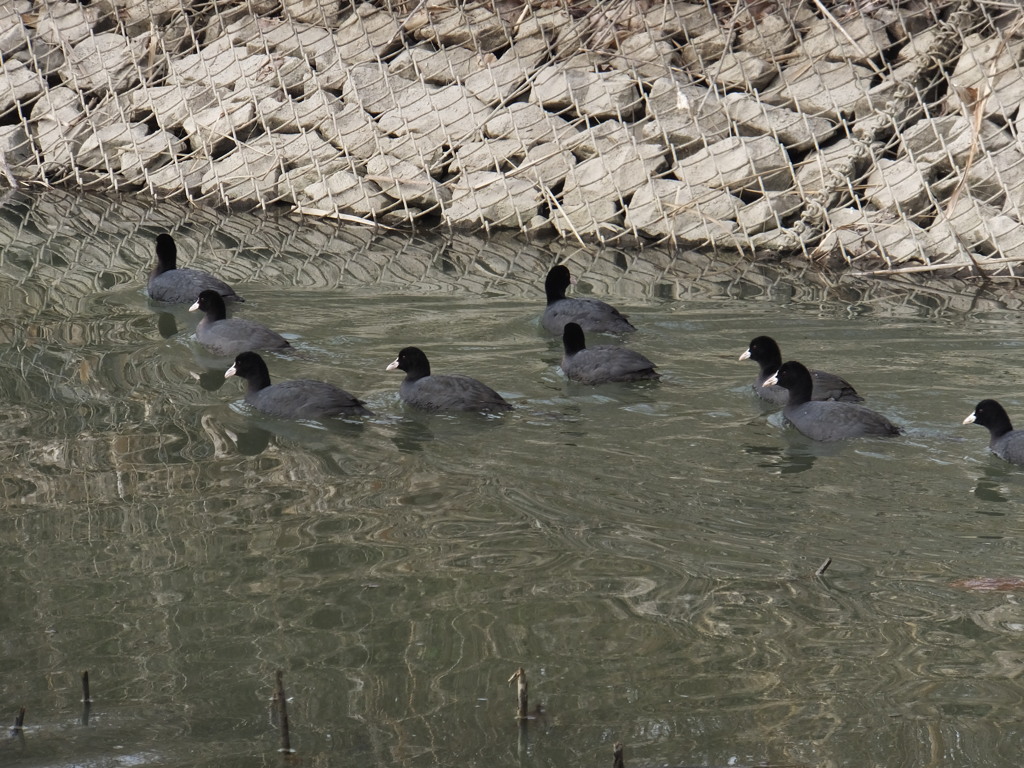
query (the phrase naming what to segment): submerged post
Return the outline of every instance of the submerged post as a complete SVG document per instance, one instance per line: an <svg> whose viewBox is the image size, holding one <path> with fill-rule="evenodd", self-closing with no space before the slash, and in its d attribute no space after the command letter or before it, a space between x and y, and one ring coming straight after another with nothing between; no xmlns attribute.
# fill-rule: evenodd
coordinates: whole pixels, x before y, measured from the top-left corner
<svg viewBox="0 0 1024 768"><path fill-rule="evenodd" d="M286 754L291 754L295 752L290 745L290 734L285 691L283 684L283 671L279 669L276 673L276 683L275 696L278 706L279 722L281 742L281 746L279 752Z"/></svg>
<svg viewBox="0 0 1024 768"><path fill-rule="evenodd" d="M84 670L81 675L82 687L82 697L83 709L81 721L83 726L88 726L91 705L92 701L90 693L89 674L88 670Z"/></svg>
<svg viewBox="0 0 1024 768"><path fill-rule="evenodd" d="M522 721L528 719L528 684L525 671L521 666L508 680L509 684L516 680L517 684L517 699L518 703L517 712L517 718Z"/></svg>
<svg viewBox="0 0 1024 768"><path fill-rule="evenodd" d="M19 734L23 732L24 728L24 723L26 708L22 706L19 710L18 714L10 731L15 734Z"/></svg>
<svg viewBox="0 0 1024 768"><path fill-rule="evenodd" d="M623 749L623 744L620 742L615 742L613 746L613 768L624 768Z"/></svg>

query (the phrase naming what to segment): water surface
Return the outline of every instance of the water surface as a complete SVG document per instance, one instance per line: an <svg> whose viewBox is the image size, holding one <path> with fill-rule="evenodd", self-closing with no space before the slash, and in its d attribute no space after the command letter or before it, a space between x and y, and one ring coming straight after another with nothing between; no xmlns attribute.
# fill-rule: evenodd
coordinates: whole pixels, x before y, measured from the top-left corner
<svg viewBox="0 0 1024 768"><path fill-rule="evenodd" d="M1021 547L1024 472L987 454L987 432L959 424L981 397L997 397L1023 425L1020 305L1012 289L961 282L874 281L820 274L803 264L736 261L691 253L609 250L438 234L416 236L98 196L52 193L8 199L0 210L0 495L0 704L10 720L25 705L27 731L0 741L4 766L243 766L280 764L269 702L275 670L283 669L291 703L292 739L304 765L610 765L612 742L625 742L627 765L728 764L1015 766L1020 762L1024 615L1020 591L964 589L962 579L1024 577ZM261 417L243 406L241 387L191 339L197 313L151 304L143 293L155 233L174 231L185 263L217 271L248 299L236 312L289 335L298 355L267 355L272 377L327 379L363 397L378 416L360 425L295 424ZM749 392L756 366L736 359L761 332L779 338L784 355L845 374L874 407L906 428L907 436L819 446L795 434ZM565 383L558 368L560 345L539 330L543 274L562 260L581 278L576 292L613 300L640 329L626 341L660 365L661 383L590 388ZM397 399L400 377L383 369L407 343L425 348L437 372L464 372L485 380L518 407L500 418L411 414ZM521 665L546 715L519 735L508 677ZM95 702L83 719L79 674L88 669Z"/></svg>

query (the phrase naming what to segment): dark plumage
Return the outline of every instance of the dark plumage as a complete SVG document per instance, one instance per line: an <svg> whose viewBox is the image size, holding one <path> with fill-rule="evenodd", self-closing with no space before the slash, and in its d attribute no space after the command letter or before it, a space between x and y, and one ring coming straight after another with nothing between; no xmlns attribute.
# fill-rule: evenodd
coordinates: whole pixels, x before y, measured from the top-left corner
<svg viewBox="0 0 1024 768"><path fill-rule="evenodd" d="M340 416L373 416L371 412L363 406L363 402L347 392L329 383L311 380L293 380L271 384L269 372L263 359L254 352L243 352L237 356L234 363L224 374L225 378L238 375L247 382L245 401L254 408L271 416L295 419L321 419Z"/></svg>
<svg viewBox="0 0 1024 768"><path fill-rule="evenodd" d="M261 324L249 320L237 318L227 318L227 312L224 300L217 291L208 289L201 292L198 299L189 309L193 311L202 310L206 315L197 325L196 336L200 343L215 354L227 357L233 357L245 351L272 350L290 349L291 345L285 338Z"/></svg>
<svg viewBox="0 0 1024 768"><path fill-rule="evenodd" d="M175 242L169 234L163 233L156 237L156 254L157 262L150 274L148 285L148 293L151 299L171 303L193 303L202 291L207 289L214 290L228 301L244 301L231 287L211 274L200 270L188 268L177 268L177 250Z"/></svg>
<svg viewBox="0 0 1024 768"><path fill-rule="evenodd" d="M812 378L807 368L799 362L790 361L783 364L775 375L764 382L766 386L778 385L788 390L790 399L782 411L787 420L800 432L813 440L830 441L869 435L892 436L900 434L901 430L882 415L861 405L844 402L811 400Z"/></svg>
<svg viewBox="0 0 1024 768"><path fill-rule="evenodd" d="M476 379L463 375L432 375L429 362L424 352L416 347L406 347L400 351L396 360L387 366L388 371L398 369L407 373L399 391L402 400L412 406L430 411L508 411L513 407L495 391Z"/></svg>
<svg viewBox="0 0 1024 768"><path fill-rule="evenodd" d="M628 348L608 345L601 345L586 349L584 332L578 323L570 322L565 325L563 336L564 355L561 364L562 370L569 379L586 384L597 384L611 382L627 382L643 380L657 380L661 375L654 371L655 365L647 358L641 354Z"/></svg>
<svg viewBox="0 0 1024 768"><path fill-rule="evenodd" d="M557 265L548 272L545 283L547 306L542 318L542 325L549 333L562 335L566 323L573 322L579 324L586 333L619 333L636 331L635 327L617 309L602 301L590 298L566 298L565 293L572 281L568 268L563 265Z"/></svg>
<svg viewBox="0 0 1024 768"><path fill-rule="evenodd" d="M782 362L781 350L775 340L767 336L758 336L751 341L746 351L740 356L739 360L751 359L760 365L760 372L753 384L753 389L757 396L767 401L784 406L788 401L788 394L784 388L777 386L765 386L765 381L780 369ZM820 401L832 400L844 402L858 403L864 400L846 380L837 375L819 370L810 369L813 385L811 400Z"/></svg>
<svg viewBox="0 0 1024 768"><path fill-rule="evenodd" d="M987 428L990 434L990 441L989 446L992 453L1004 460L1017 465L1024 465L1024 430L1013 430L1011 422L1003 406L997 401L990 399L986 399L979 402L972 413L964 419L963 424L976 423Z"/></svg>

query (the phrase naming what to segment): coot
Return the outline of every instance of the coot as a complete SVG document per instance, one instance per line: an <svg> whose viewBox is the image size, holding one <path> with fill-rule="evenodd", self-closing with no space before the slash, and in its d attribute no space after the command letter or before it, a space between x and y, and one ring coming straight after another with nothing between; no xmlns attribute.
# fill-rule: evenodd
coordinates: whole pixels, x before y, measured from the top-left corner
<svg viewBox="0 0 1024 768"><path fill-rule="evenodd" d="M776 374L765 380L765 386L778 385L788 390L790 396L782 414L800 432L813 440L830 441L869 435L892 436L900 434L901 430L882 415L861 405L846 402L810 400L813 387L811 374L805 366L793 360L783 364Z"/></svg>
<svg viewBox="0 0 1024 768"><path fill-rule="evenodd" d="M566 298L565 293L572 281L568 268L563 265L557 265L548 272L545 283L547 306L542 318L542 325L549 333L562 335L566 323L575 322L581 326L585 332L616 333L631 332L636 330L626 317L610 305L600 300L589 298Z"/></svg>
<svg viewBox="0 0 1024 768"><path fill-rule="evenodd" d="M245 351L268 350L278 350L291 348L290 343L283 337L260 323L240 318L227 318L226 305L222 296L214 290L207 289L200 293L197 301L189 307L190 311L205 311L205 316L197 325L196 336L200 343L215 354L227 357L233 357Z"/></svg>
<svg viewBox="0 0 1024 768"><path fill-rule="evenodd" d="M396 360L387 366L388 371L399 369L407 374L399 389L402 400L412 406L430 411L487 411L491 412L511 410L512 406L495 391L476 379L463 375L432 375L429 362L424 352L416 347L406 347L400 351Z"/></svg>
<svg viewBox="0 0 1024 768"><path fill-rule="evenodd" d="M177 250L175 242L169 234L163 233L156 237L156 254L157 262L150 274L148 285L148 293L151 299L171 303L193 303L203 290L212 289L229 301L244 301L231 287L211 274L200 270L188 268L177 268Z"/></svg>
<svg viewBox="0 0 1024 768"><path fill-rule="evenodd" d="M990 399L985 399L978 403L973 412L963 420L963 424L976 423L987 428L990 434L990 451L1000 458L1017 465L1024 465L1024 430L1013 430L1010 419L1002 405L997 401Z"/></svg>
<svg viewBox="0 0 1024 768"><path fill-rule="evenodd" d="M765 386L765 381L780 369L782 362L781 350L775 340L767 336L758 336L751 341L746 351L738 359L742 361L750 358L760 365L760 372L753 382L753 389L757 396L767 401L780 405L786 405L789 396L785 389L779 386ZM811 400L819 401L832 400L844 402L858 403L864 400L846 380L837 375L819 370L810 369L813 385Z"/></svg>
<svg viewBox="0 0 1024 768"><path fill-rule="evenodd" d="M654 371L655 365L642 354L627 348L608 345L601 345L589 348L585 347L585 335L580 325L574 322L570 322L565 325L563 336L564 355L561 364L563 372L571 380L586 384L597 384L609 382L627 382L643 380L657 380L661 375Z"/></svg>
<svg viewBox="0 0 1024 768"><path fill-rule="evenodd" d="M365 408L363 402L344 390L325 382L310 380L292 380L271 384L269 372L264 360L257 353L249 351L238 354L233 365L225 372L224 377L239 376L247 382L245 401L254 408L271 416L296 419L321 419L339 416L373 416L372 412Z"/></svg>

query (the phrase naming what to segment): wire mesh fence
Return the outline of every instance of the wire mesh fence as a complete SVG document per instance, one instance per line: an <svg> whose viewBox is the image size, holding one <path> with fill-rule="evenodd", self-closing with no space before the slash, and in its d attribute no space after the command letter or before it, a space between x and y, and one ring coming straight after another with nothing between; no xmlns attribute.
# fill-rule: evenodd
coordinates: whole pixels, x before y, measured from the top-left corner
<svg viewBox="0 0 1024 768"><path fill-rule="evenodd" d="M1017 273L1024 258L1024 151L1019 136L1024 120L1024 9L1017 0L745 0L699 3L652 0L495 2L108 0L90 3L0 0L0 168L11 185L67 185L129 191L244 209L289 208L304 215L390 224L492 231L502 229L619 244L652 243L760 254L797 253L829 265L853 264L861 270Z"/></svg>

